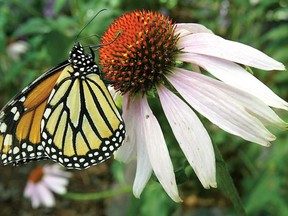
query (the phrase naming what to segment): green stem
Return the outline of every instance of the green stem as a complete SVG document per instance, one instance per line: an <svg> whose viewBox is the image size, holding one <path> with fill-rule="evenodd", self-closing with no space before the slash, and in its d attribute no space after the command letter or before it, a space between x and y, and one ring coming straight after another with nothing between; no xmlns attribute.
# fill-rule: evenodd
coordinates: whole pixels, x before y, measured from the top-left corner
<svg viewBox="0 0 288 216"><path fill-rule="evenodd" d="M243 216L247 215L244 208L241 200L239 196L238 192L230 175L229 171L225 162L216 144L213 143L216 158L217 176L217 181L218 187L231 201L236 211L238 216Z"/></svg>
<svg viewBox="0 0 288 216"><path fill-rule="evenodd" d="M83 200L81 201L88 200L97 200L111 197L116 196L123 194L128 193L132 191L132 187L130 186L124 186L118 189L106 191L94 193L77 193L69 192L63 195L64 197L75 200Z"/></svg>

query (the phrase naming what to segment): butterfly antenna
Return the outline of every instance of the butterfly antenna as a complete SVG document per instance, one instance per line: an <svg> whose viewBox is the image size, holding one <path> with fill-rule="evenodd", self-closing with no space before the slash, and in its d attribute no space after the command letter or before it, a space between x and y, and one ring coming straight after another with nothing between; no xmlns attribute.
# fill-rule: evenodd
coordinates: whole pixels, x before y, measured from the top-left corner
<svg viewBox="0 0 288 216"><path fill-rule="evenodd" d="M100 44L91 46L88 47L92 48L96 48L97 49L103 46L107 46L115 42L121 34L121 32L118 32L115 38L110 42L104 44Z"/></svg>
<svg viewBox="0 0 288 216"><path fill-rule="evenodd" d="M101 9L100 11L96 13L92 19L82 28L76 37L75 42L76 44L76 42L83 31L98 15L102 12L108 9Z"/></svg>

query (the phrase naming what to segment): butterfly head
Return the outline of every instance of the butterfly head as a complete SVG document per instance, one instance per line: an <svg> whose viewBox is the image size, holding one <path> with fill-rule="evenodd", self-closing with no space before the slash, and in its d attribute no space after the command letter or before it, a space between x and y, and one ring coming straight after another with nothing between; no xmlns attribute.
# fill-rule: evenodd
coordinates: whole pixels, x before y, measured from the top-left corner
<svg viewBox="0 0 288 216"><path fill-rule="evenodd" d="M95 73L100 74L99 69L94 60L95 55L92 49L89 50L92 52L88 53L85 53L83 46L78 42L79 43L75 43L71 51L70 52L68 61L69 61L75 72L79 72L81 74L91 73Z"/></svg>

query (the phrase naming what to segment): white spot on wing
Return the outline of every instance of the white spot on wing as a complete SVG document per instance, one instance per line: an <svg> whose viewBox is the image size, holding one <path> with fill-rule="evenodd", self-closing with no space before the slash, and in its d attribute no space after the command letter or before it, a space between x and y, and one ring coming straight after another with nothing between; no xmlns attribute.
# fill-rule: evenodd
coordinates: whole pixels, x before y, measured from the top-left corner
<svg viewBox="0 0 288 216"><path fill-rule="evenodd" d="M49 97L48 102L49 103L51 99L52 99L56 91L54 88L53 88L51 92Z"/></svg>
<svg viewBox="0 0 288 216"><path fill-rule="evenodd" d="M46 147L45 150L47 154L50 154L50 148L48 147Z"/></svg>
<svg viewBox="0 0 288 216"><path fill-rule="evenodd" d="M51 113L51 109L49 108L47 108L44 113L44 117L47 119L50 115Z"/></svg>
<svg viewBox="0 0 288 216"><path fill-rule="evenodd" d="M18 154L20 150L17 146L13 148L13 154Z"/></svg>
<svg viewBox="0 0 288 216"><path fill-rule="evenodd" d="M32 152L33 151L33 147L30 145L28 145L27 150L28 152Z"/></svg>
<svg viewBox="0 0 288 216"><path fill-rule="evenodd" d="M19 119L20 115L19 111L17 111L13 118L14 121L17 121Z"/></svg>
<svg viewBox="0 0 288 216"><path fill-rule="evenodd" d="M19 100L20 102L24 102L26 98L25 97L26 96L21 97Z"/></svg>
<svg viewBox="0 0 288 216"><path fill-rule="evenodd" d="M45 122L42 118L41 123L41 127L40 128L41 130L40 131L42 132L44 128Z"/></svg>
<svg viewBox="0 0 288 216"><path fill-rule="evenodd" d="M1 133L5 133L7 128L7 124L3 122L0 127L0 131Z"/></svg>
<svg viewBox="0 0 288 216"><path fill-rule="evenodd" d="M117 137L119 137L120 133L118 130L115 135Z"/></svg>
<svg viewBox="0 0 288 216"><path fill-rule="evenodd" d="M42 139L43 137L46 141L47 138L47 136L46 132L43 132L42 135Z"/></svg>
<svg viewBox="0 0 288 216"><path fill-rule="evenodd" d="M11 110L11 111L14 115L17 111L17 107L14 106Z"/></svg>
<svg viewBox="0 0 288 216"><path fill-rule="evenodd" d="M58 158L58 161L61 163L63 163L63 159L62 158Z"/></svg>

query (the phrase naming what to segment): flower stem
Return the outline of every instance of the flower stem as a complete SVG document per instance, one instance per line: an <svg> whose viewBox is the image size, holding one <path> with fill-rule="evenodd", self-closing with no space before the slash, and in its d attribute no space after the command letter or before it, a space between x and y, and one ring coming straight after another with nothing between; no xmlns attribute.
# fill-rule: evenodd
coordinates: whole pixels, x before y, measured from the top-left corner
<svg viewBox="0 0 288 216"><path fill-rule="evenodd" d="M104 199L110 197L117 196L123 194L128 193L132 191L132 187L130 186L124 186L118 189L105 191L101 192L93 193L77 193L69 192L63 195L65 197L74 200L95 200Z"/></svg>
<svg viewBox="0 0 288 216"><path fill-rule="evenodd" d="M213 142L214 149L216 158L217 179L218 188L230 199L238 215L244 216L247 215L243 206L242 202L240 198L237 190L232 179L226 164L216 144Z"/></svg>

